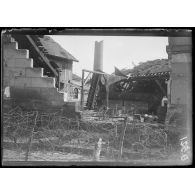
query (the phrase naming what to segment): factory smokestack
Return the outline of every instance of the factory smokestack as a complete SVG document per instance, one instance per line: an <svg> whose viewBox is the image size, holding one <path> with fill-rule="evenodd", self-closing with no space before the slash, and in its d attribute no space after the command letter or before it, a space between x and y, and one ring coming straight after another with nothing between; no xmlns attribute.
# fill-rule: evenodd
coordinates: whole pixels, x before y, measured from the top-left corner
<svg viewBox="0 0 195 195"><path fill-rule="evenodd" d="M98 42L97 40L95 43L94 58L94 71L103 71L103 41Z"/></svg>

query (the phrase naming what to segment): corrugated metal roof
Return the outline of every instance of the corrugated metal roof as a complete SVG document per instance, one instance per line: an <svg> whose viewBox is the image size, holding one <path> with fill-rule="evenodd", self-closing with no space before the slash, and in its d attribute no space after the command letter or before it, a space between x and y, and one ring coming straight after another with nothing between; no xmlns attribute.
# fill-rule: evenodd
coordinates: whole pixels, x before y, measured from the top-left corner
<svg viewBox="0 0 195 195"><path fill-rule="evenodd" d="M51 37L47 36L37 36L36 38L38 39L36 44L37 44L40 49L43 48L42 51L46 54L62 58L69 60L78 62L78 61L74 56L64 49L61 45L54 41ZM34 36L36 36L35 34Z"/></svg>

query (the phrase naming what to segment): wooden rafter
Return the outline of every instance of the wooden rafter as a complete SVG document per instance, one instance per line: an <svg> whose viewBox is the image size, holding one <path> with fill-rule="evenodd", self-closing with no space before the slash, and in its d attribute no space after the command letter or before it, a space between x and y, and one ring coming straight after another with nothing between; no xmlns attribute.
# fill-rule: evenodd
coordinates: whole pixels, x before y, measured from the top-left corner
<svg viewBox="0 0 195 195"><path fill-rule="evenodd" d="M126 79L129 80L135 80L133 81L140 80L149 80L164 79L169 79L170 75L170 72L168 71L164 72L161 72L146 74L135 75L131 76L128 78Z"/></svg>
<svg viewBox="0 0 195 195"><path fill-rule="evenodd" d="M42 59L48 66L53 72L55 75L56 76L58 76L58 73L57 72L53 67L50 62L47 58L46 56L45 58L45 56L39 48L35 43L31 37L29 36L31 35L26 35L27 38L36 51L37 51Z"/></svg>
<svg viewBox="0 0 195 195"><path fill-rule="evenodd" d="M86 84L89 78L92 73L89 73L85 79L84 80L84 86Z"/></svg>
<svg viewBox="0 0 195 195"><path fill-rule="evenodd" d="M109 76L111 75L103 72L98 71L94 71L83 69L83 71L97 74L105 75L109 75Z"/></svg>

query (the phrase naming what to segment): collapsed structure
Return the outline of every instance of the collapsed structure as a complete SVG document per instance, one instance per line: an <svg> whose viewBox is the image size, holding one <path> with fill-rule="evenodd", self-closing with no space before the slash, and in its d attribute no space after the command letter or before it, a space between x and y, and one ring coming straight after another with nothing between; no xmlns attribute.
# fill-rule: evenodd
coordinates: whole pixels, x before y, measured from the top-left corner
<svg viewBox="0 0 195 195"><path fill-rule="evenodd" d="M168 113L166 109L163 121L164 123L166 117L166 122L170 123L170 119L175 111L176 114L179 109L182 114L182 117L185 122L184 126L188 126L186 122L189 124L191 109L191 72L190 74L191 66L191 37L169 37L169 45L167 46L168 60L162 60L163 64L166 64L161 67L161 69L157 68L150 72L149 71L140 73L131 73L127 70L125 75L119 71L116 73L120 76L111 75L107 78L101 73L94 73L91 84L90 94L90 98L88 98L87 107L88 109L92 109L103 106L107 106L111 109L119 108L117 110L126 110L126 113L131 112L142 114L144 113L153 114L160 116L164 112L162 108L162 101L163 97L167 97L167 103ZM160 60L154 61L156 67ZM105 100L109 98L109 103ZM109 96L106 98L106 93ZM102 71L101 67L99 70Z"/></svg>
<svg viewBox="0 0 195 195"><path fill-rule="evenodd" d="M82 79L72 74L72 68L73 62L79 61L47 36L27 35L3 35L3 69L4 73L3 82L3 86L5 97L4 101L13 107L20 106L6 113L5 114L5 136L16 139L21 136L29 138L25 159L28 160L28 156L32 140L39 142L38 146L41 148L42 144L49 143L53 150L62 150L62 148L72 152L73 149L80 154L82 150L91 155L94 149L94 145L98 144L97 154L100 156L101 144L105 143L102 148L103 154L109 159L120 159L123 157L134 158L151 158L151 156L158 158L167 158L169 144L175 144L172 139L177 137L177 141L183 136L189 135L191 128L191 76L190 72L191 64L191 37L169 37L169 45L167 46L168 60L162 60L165 65L162 70L157 68L154 72L147 71L141 73L128 71L125 73L119 70L117 75L109 75L103 72L103 41L95 43L94 62L94 71L82 70ZM157 115L159 120L146 122L137 116L145 114L152 115ZM82 118L78 120L77 114L82 113ZM52 111L61 111L58 116ZM177 134L171 134L174 128ZM85 72L89 73L85 79ZM27 113L22 111L27 109ZM157 67L156 60L154 65Z"/></svg>
<svg viewBox="0 0 195 195"><path fill-rule="evenodd" d="M167 84L170 79L170 69L168 65L168 60L157 60L148 62L147 67L154 62L154 67L158 67L158 64L163 64L160 68L145 72L144 71L135 73L130 70L125 70L125 74L119 70L115 70L115 74L110 75L100 72L98 76L98 72L93 75L87 103L85 108L92 109L99 109L102 107L106 107L113 111L117 114L116 112L118 111L124 114L132 115L135 114L146 114L159 115L159 118L164 121L165 119L166 111L167 110L163 111L166 106L162 106L162 98L168 96L168 91Z"/></svg>
<svg viewBox="0 0 195 195"><path fill-rule="evenodd" d="M164 96L167 96L167 88L166 83L169 79L170 75L170 72L157 72L159 73L154 73L139 75L134 75L126 79L124 79L113 84L111 84L110 89L109 97L111 97L110 106L110 107L114 107L117 103L118 105L118 109L126 109L127 112L130 112L139 114L153 114L157 115L159 108L161 105L161 101Z"/></svg>

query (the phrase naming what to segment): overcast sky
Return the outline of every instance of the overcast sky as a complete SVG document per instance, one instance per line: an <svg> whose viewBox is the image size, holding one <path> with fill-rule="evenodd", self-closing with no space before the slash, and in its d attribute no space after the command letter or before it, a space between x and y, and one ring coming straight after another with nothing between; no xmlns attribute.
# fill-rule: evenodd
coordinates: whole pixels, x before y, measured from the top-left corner
<svg viewBox="0 0 195 195"><path fill-rule="evenodd" d="M120 69L125 68L133 68L132 62L137 65L140 62L144 62L148 60L153 60L157 59L168 58L166 51L166 45L168 45L168 37L155 37L121 36L74 36L60 35L50 36L70 53L80 61L78 62L73 62L73 73L77 74L77 75L81 76L81 72L84 68L89 70L93 70L94 54L94 47L95 41L99 41L104 40L103 63L103 71L111 74L114 70L114 66Z"/></svg>

